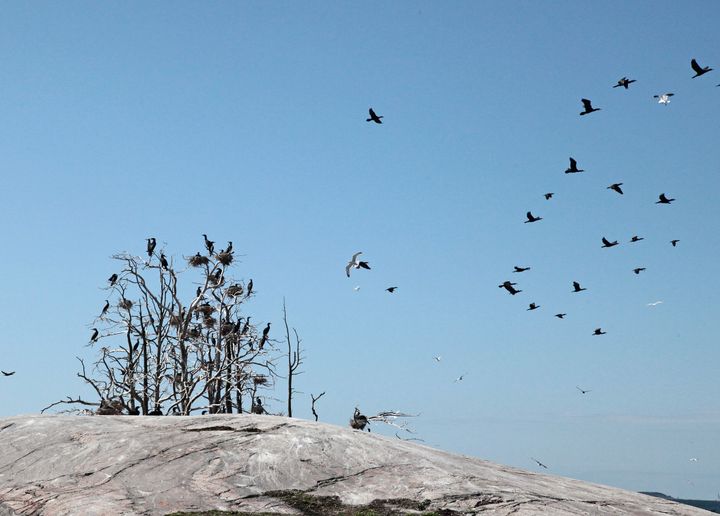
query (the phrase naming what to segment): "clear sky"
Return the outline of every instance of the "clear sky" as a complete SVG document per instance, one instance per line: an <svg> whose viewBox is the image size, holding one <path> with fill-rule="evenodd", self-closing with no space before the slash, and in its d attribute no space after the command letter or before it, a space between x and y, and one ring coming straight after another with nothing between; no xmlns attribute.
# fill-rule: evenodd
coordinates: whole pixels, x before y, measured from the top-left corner
<svg viewBox="0 0 720 516"><path fill-rule="evenodd" d="M0 380L0 416L35 412L64 396L91 395L78 378L76 356L95 357L85 344L107 293L101 289L116 266L109 256L122 251L142 254L149 235L176 260L202 249L202 232L220 244L232 239L239 259L234 276L254 280L257 295L246 308L255 321L280 323L283 296L305 347L304 373L297 382L296 416L310 418L310 393L328 392L317 404L321 420L345 426L356 405L366 414L392 409L420 413L412 425L427 445L537 471L533 456L549 466L547 472L631 489L661 491L677 497L715 498L720 491L720 349L716 330L720 303L718 207L720 160L720 2L568 1L348 2L5 2L0 20L0 212L3 237L0 306L0 368L18 372ZM359 250L373 269L345 277L344 264ZM716 70L692 80L691 57ZM602 110L581 118L581 98L589 98ZM370 106L384 117L382 126L364 121ZM513 280L523 292L512 297L498 284ZM281 384L269 410L285 411ZM565 175L570 155L586 173ZM612 87L623 75L638 80L627 89ZM659 105L652 95L674 92L670 105ZM678 200L670 205L655 205L661 191ZM528 209L544 220L524 224ZM621 244L602 250L602 236ZM573 279L589 290L571 294ZM623 196L605 187L622 181ZM513 275L513 265L533 267Z"/></svg>

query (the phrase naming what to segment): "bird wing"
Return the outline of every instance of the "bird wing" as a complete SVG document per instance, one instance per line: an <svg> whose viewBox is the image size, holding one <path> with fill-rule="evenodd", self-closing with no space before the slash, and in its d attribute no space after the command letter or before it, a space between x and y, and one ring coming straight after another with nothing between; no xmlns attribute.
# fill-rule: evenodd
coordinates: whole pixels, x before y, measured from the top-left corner
<svg viewBox="0 0 720 516"><path fill-rule="evenodd" d="M346 265L345 271L346 269L346 274L349 279L350 276L350 271L353 266L354 265L352 261Z"/></svg>
<svg viewBox="0 0 720 516"><path fill-rule="evenodd" d="M575 290L579 290L580 289L580 285L577 281L573 281L573 286Z"/></svg>
<svg viewBox="0 0 720 516"><path fill-rule="evenodd" d="M377 117L377 116L373 109L371 108L369 108L369 114L373 119Z"/></svg>
<svg viewBox="0 0 720 516"><path fill-rule="evenodd" d="M669 201L668 200L664 193L661 193L659 196L660 201L665 202Z"/></svg>
<svg viewBox="0 0 720 516"><path fill-rule="evenodd" d="M577 163L575 159L571 157L569 158L570 162L570 168L571 170L575 170L577 167Z"/></svg>
<svg viewBox="0 0 720 516"><path fill-rule="evenodd" d="M602 240L603 244L607 246L611 244L605 237L602 237Z"/></svg>
<svg viewBox="0 0 720 516"><path fill-rule="evenodd" d="M533 216L531 212L529 210L526 215L528 219L529 220L533 220L534 217Z"/></svg>
<svg viewBox="0 0 720 516"><path fill-rule="evenodd" d="M694 58L691 61L691 66L696 73L701 73L704 71L703 70Z"/></svg>
<svg viewBox="0 0 720 516"><path fill-rule="evenodd" d="M586 110L591 110L592 108L591 100L587 99L581 99L583 105Z"/></svg>

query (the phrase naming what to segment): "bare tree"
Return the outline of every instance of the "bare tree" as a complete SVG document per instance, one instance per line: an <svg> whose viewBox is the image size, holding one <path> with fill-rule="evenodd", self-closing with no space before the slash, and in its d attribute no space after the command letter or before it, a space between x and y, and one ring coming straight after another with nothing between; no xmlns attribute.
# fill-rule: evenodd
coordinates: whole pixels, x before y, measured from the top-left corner
<svg viewBox="0 0 720 516"><path fill-rule="evenodd" d="M316 397L315 396L311 394L312 403L311 404L311 411L315 418L315 421L318 421L318 415L315 409L315 404L324 394L325 396L325 392L324 390L321 394Z"/></svg>
<svg viewBox="0 0 720 516"><path fill-rule="evenodd" d="M303 359L300 345L302 341L294 327L293 331L295 339L294 347L290 334L290 329L287 320L287 314L285 298L283 298L283 320L285 328L285 333L288 352L287 355L288 360L287 395L287 405L288 417L292 417L292 399L295 392L293 388L293 380L295 376L303 373L297 371L303 362Z"/></svg>

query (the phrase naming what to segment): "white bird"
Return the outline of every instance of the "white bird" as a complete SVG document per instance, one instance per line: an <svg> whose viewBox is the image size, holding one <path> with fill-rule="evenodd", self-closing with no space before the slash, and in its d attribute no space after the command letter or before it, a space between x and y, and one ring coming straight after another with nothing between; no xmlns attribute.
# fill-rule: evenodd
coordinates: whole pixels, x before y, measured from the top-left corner
<svg viewBox="0 0 720 516"><path fill-rule="evenodd" d="M647 306L653 307L663 303L663 301L655 301L657 302L648 303Z"/></svg>
<svg viewBox="0 0 720 516"><path fill-rule="evenodd" d="M355 288L354 286L354 291L356 291L356 292L360 290L360 286L356 286Z"/></svg>
<svg viewBox="0 0 720 516"><path fill-rule="evenodd" d="M692 458L690 458L689 461L694 462L698 462L698 459L694 457Z"/></svg>
<svg viewBox="0 0 720 516"><path fill-rule="evenodd" d="M362 254L362 252L358 252L353 255L351 260L348 263L345 268L347 277L350 277L350 270L353 268L357 269L361 268L370 269L368 262L360 261L358 257Z"/></svg>
<svg viewBox="0 0 720 516"><path fill-rule="evenodd" d="M666 105L670 103L670 97L674 95L674 93L666 93L664 94L658 95L654 95L654 98L658 99L658 103Z"/></svg>
<svg viewBox="0 0 720 516"><path fill-rule="evenodd" d="M433 356L433 359L438 362L440 362L442 360L442 356Z"/></svg>

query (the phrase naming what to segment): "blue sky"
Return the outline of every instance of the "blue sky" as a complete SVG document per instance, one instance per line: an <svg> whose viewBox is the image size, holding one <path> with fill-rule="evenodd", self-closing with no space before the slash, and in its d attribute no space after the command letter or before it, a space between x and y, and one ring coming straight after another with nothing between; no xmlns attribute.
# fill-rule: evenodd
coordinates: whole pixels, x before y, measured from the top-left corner
<svg viewBox="0 0 720 516"><path fill-rule="evenodd" d="M60 397L89 393L75 376L77 356L94 357L85 344L106 295L102 288L115 266L110 256L122 250L140 254L149 235L175 259L202 250L202 232L219 242L233 241L239 260L234 276L254 280L257 295L247 309L255 321L280 323L283 296L307 353L294 412L310 418L310 393L328 392L317 405L322 421L345 425L356 404L367 414L392 409L421 413L412 425L429 445L531 470L537 457L554 473L635 490L655 490L682 497L715 498L720 489L720 425L717 322L720 279L714 267L720 248L718 225L720 93L720 5L716 2L486 2L332 2L305 4L292 2L138 3L42 2L5 4L0 22L0 157L3 246L0 367L18 374L0 380L0 416L35 412ZM344 263L359 250L373 268L345 278ZM516 280L523 292L515 297L496 287L504 280ZM580 118L581 98L590 98L601 111ZM692 57L714 71L691 80ZM364 122L370 106L385 117L381 126ZM584 174L564 175L570 155L577 159ZM611 87L624 75L637 80L628 90ZM652 95L674 91L670 105L658 105ZM654 204L661 191L678 200L668 207ZM602 236L621 241L619 247L600 249ZM524 225L528 209L544 220ZM623 197L605 188L623 181ZM532 266L527 273L511 274L513 265ZM284 410L282 401L266 400L269 409ZM572 295L572 280L589 289ZM646 240L628 244L635 233ZM528 313L531 300L542 308ZM608 334L591 336L597 326Z"/></svg>

